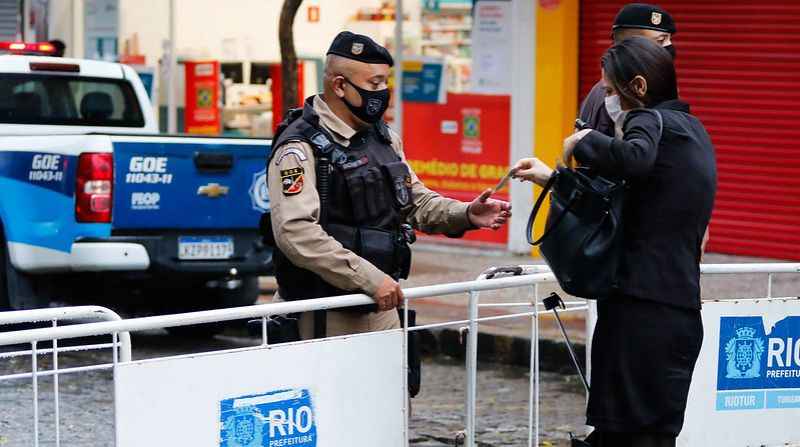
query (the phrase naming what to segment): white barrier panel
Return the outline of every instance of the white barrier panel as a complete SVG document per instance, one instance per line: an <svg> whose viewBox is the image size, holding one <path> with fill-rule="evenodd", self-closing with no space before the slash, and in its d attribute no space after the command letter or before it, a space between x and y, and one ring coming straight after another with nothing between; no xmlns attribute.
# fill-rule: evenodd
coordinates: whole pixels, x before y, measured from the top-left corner
<svg viewBox="0 0 800 447"><path fill-rule="evenodd" d="M403 331L394 331L328 339L303 343L142 361L119 364L115 371L117 446L169 445L221 447L258 446L271 447L402 446L404 441L404 403L402 351Z"/></svg>
<svg viewBox="0 0 800 447"><path fill-rule="evenodd" d="M756 301L726 302L709 302L703 304L704 340L702 350L692 381L684 428L678 441L679 446L722 446L731 447L761 445L782 445L800 440L800 340L800 300L765 299Z"/></svg>

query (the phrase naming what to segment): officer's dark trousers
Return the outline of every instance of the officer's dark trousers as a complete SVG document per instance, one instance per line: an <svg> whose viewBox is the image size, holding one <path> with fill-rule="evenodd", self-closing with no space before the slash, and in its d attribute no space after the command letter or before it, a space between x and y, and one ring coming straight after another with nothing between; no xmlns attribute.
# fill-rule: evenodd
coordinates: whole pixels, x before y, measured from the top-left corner
<svg viewBox="0 0 800 447"><path fill-rule="evenodd" d="M673 434L650 433L629 433L601 432L595 431L587 437L585 441L573 442L573 447L675 447L676 443L676 438Z"/></svg>

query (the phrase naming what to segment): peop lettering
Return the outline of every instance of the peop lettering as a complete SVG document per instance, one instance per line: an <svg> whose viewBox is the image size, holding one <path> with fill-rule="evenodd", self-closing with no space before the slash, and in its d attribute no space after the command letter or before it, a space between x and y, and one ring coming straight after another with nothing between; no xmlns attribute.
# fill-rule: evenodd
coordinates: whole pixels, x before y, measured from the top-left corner
<svg viewBox="0 0 800 447"><path fill-rule="evenodd" d="M135 210L150 210L159 209L160 195L158 192L134 192L131 196L131 208Z"/></svg>

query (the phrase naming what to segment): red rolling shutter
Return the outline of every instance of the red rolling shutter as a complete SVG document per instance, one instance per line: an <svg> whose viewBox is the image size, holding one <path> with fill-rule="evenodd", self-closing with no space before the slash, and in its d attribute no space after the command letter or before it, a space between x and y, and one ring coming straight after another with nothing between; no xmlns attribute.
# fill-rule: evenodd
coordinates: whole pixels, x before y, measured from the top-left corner
<svg viewBox="0 0 800 447"><path fill-rule="evenodd" d="M712 137L717 153L719 185L711 227L710 251L734 254L800 260L800 39L800 2L793 0L725 1L665 0L658 3L674 16L678 30L675 41L680 95L691 104L693 113L701 119ZM600 76L599 59L610 43L611 24L619 8L628 2L609 0L581 0L580 36L580 98L584 97Z"/></svg>

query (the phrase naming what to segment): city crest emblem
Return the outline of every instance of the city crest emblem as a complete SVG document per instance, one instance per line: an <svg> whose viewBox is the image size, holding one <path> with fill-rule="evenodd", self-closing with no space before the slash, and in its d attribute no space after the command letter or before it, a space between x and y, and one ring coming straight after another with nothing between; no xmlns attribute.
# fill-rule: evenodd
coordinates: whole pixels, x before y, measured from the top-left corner
<svg viewBox="0 0 800 447"><path fill-rule="evenodd" d="M662 14L658 12L652 12L651 17L651 23L654 25L660 25L662 22Z"/></svg>
<svg viewBox="0 0 800 447"><path fill-rule="evenodd" d="M225 437L227 441L224 447L254 447L262 445L262 427L254 414L240 410L237 415L231 416L225 421L224 426Z"/></svg>
<svg viewBox="0 0 800 447"><path fill-rule="evenodd" d="M736 330L736 336L731 338L725 346L725 350L727 362L727 371L726 378L731 379L746 379L759 378L761 374L761 358L764 351L764 343L763 339L759 337L755 337L756 329L749 327L741 327Z"/></svg>
<svg viewBox="0 0 800 447"><path fill-rule="evenodd" d="M395 192L395 196L398 203L401 207L408 205L410 198L409 192L408 192L410 181L410 176L408 183L405 177L399 177L394 179Z"/></svg>

